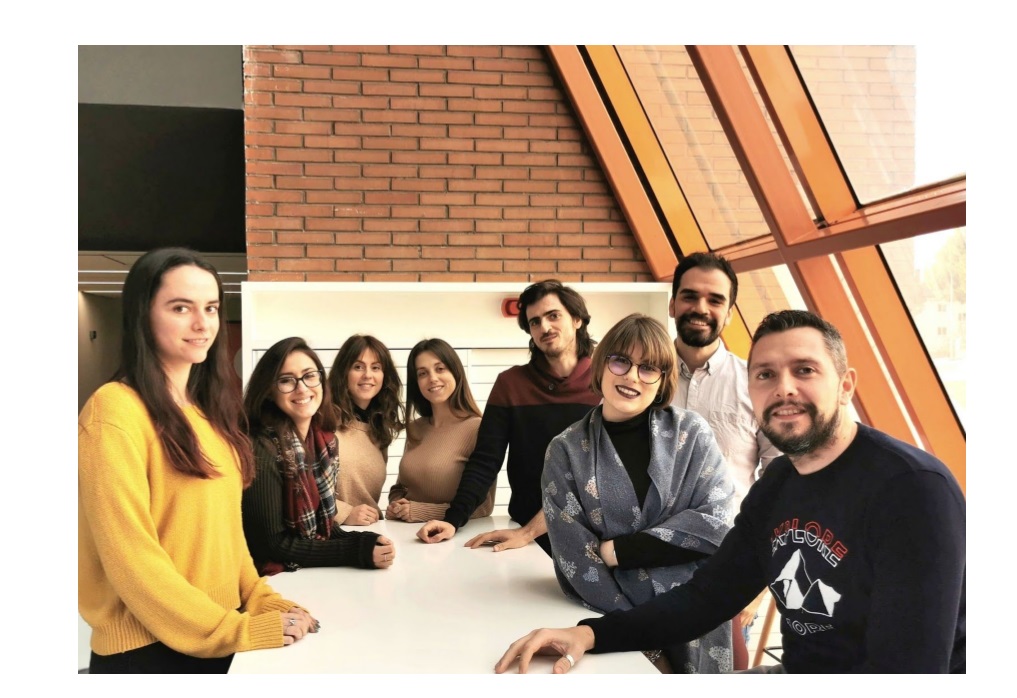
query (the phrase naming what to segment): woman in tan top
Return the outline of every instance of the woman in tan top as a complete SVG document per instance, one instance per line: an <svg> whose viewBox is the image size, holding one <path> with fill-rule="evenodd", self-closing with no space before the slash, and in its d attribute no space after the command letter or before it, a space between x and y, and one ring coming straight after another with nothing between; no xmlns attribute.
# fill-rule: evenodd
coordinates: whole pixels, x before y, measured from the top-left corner
<svg viewBox="0 0 1017 698"><path fill-rule="evenodd" d="M339 426L337 430L339 461L339 473L336 489L336 523L350 525L370 525L382 517L378 503L386 476L387 448L404 426L402 418L403 408L399 398L402 384L387 347L372 335L352 335L341 347L331 368L329 379L331 398L338 412Z"/></svg>
<svg viewBox="0 0 1017 698"><path fill-rule="evenodd" d="M416 344L410 352L407 368L407 398L408 412L407 443L400 463L398 479L389 494L388 518L410 522L420 522L442 518L456 492L464 467L475 447L481 416L468 384L463 366L454 349L442 339L427 339ZM470 518L489 516L493 510L495 488L494 484L483 502ZM421 416L414 420L413 412L419 412Z"/></svg>

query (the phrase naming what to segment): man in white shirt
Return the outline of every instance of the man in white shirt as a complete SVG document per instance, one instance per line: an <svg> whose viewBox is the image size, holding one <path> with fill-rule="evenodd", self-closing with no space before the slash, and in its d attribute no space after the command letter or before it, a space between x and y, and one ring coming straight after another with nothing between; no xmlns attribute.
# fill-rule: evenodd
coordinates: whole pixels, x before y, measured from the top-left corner
<svg viewBox="0 0 1017 698"><path fill-rule="evenodd" d="M729 262L717 254L697 252L683 258L675 269L668 315L674 319L677 333L675 344L679 359L678 389L672 404L680 408L695 411L705 418L711 427L735 485L736 505L740 505L748 490L769 462L781 454L763 433L754 415L749 397L746 361L726 350L720 334L731 321L738 288L737 278ZM744 630L744 640L763 596L759 596L737 619Z"/></svg>

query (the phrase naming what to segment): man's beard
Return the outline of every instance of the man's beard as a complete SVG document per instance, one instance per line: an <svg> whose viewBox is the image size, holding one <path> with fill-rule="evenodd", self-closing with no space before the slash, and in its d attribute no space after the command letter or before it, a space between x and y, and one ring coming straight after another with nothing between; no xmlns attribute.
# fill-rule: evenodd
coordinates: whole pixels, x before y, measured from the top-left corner
<svg viewBox="0 0 1017 698"><path fill-rule="evenodd" d="M716 320L709 316L703 316L690 312L679 317L676 323L679 336L683 343L691 347L701 348L711 345L720 336L720 329ZM709 329L704 334L702 326L691 326L688 322L692 319L705 320Z"/></svg>
<svg viewBox="0 0 1017 698"><path fill-rule="evenodd" d="M800 456L822 448L832 441L839 425L840 417L839 409L829 419L820 417L814 404L786 403L769 406L763 416L763 421L760 428L774 446L787 456ZM770 419L773 411L792 405L803 408L811 420L811 426L804 432L798 435L791 435L778 428L771 426Z"/></svg>

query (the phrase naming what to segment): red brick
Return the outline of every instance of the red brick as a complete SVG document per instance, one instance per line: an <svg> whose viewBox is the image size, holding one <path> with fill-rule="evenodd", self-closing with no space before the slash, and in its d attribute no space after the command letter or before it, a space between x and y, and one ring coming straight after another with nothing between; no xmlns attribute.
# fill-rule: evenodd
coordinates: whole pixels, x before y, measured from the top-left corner
<svg viewBox="0 0 1017 698"><path fill-rule="evenodd" d="M376 220L366 219L363 223L363 230L366 232L375 232L396 233L417 232L419 225L419 221L410 219L409 220L380 219Z"/></svg>
<svg viewBox="0 0 1017 698"><path fill-rule="evenodd" d="M396 67L401 68L417 68L419 59L415 56L409 55L363 55L361 63L366 66Z"/></svg>
<svg viewBox="0 0 1017 698"><path fill-rule="evenodd" d="M423 258L448 259L470 259L475 258L475 248L471 247L424 247L421 251Z"/></svg>
<svg viewBox="0 0 1017 698"><path fill-rule="evenodd" d="M290 149L276 148L276 158L283 161L310 162L326 162L332 159L330 151L304 148L301 149L297 148Z"/></svg>
<svg viewBox="0 0 1017 698"><path fill-rule="evenodd" d="M528 207L526 208L510 208L504 210L504 218L531 220L538 219L555 219L555 209L547 208Z"/></svg>
<svg viewBox="0 0 1017 698"><path fill-rule="evenodd" d="M476 140L476 150L479 152L501 152L522 153L526 152L535 145L526 141L500 140Z"/></svg>
<svg viewBox="0 0 1017 698"><path fill-rule="evenodd" d="M529 73L505 73L502 77L502 84L514 86L531 86L550 87L554 85L554 78L547 74Z"/></svg>
<svg viewBox="0 0 1017 698"><path fill-rule="evenodd" d="M476 229L478 233L521 233L526 231L526 222L519 220L515 221L511 220L478 220L476 223ZM506 247L509 244L505 243Z"/></svg>
<svg viewBox="0 0 1017 698"><path fill-rule="evenodd" d="M582 229L582 223L578 221L569 221L556 220L552 221L532 221L529 226L530 232L539 233L579 233Z"/></svg>
<svg viewBox="0 0 1017 698"><path fill-rule="evenodd" d="M591 247L583 249L583 259L602 259L625 260L633 260L633 254L631 248L612 248Z"/></svg>
<svg viewBox="0 0 1017 698"><path fill-rule="evenodd" d="M275 213L275 205L270 203L248 203L245 207L245 214L247 217L270 216Z"/></svg>
<svg viewBox="0 0 1017 698"><path fill-rule="evenodd" d="M394 245L443 246L446 241L446 235L438 233L403 233L394 235L392 243Z"/></svg>
<svg viewBox="0 0 1017 698"><path fill-rule="evenodd" d="M630 272L639 273L637 272L647 273L648 268L645 261L620 261L616 260L610 262L610 271L615 272Z"/></svg>
<svg viewBox="0 0 1017 698"><path fill-rule="evenodd" d="M581 259L581 248L576 247L570 248L548 247L541 248L535 247L530 249L530 255L531 259L548 259L552 260L567 259Z"/></svg>
<svg viewBox="0 0 1017 698"><path fill-rule="evenodd" d="M304 173L308 176L339 177L354 177L360 173L361 165L309 163L304 166Z"/></svg>
<svg viewBox="0 0 1017 698"><path fill-rule="evenodd" d="M444 153L434 152L406 151L398 151L392 153L392 159L393 163L406 164L447 164L447 158Z"/></svg>
<svg viewBox="0 0 1017 698"><path fill-rule="evenodd" d="M294 177L280 176L276 178L276 187L283 189L331 189L333 185L331 178L317 177Z"/></svg>
<svg viewBox="0 0 1017 698"><path fill-rule="evenodd" d="M363 203L364 197L362 191L309 191L305 194L307 203L351 204L356 204Z"/></svg>
<svg viewBox="0 0 1017 698"><path fill-rule="evenodd" d="M297 163L281 163L269 161L247 162L246 169L249 174L282 175L300 175L303 171L303 166Z"/></svg>
<svg viewBox="0 0 1017 698"><path fill-rule="evenodd" d="M445 190L445 183L441 180L403 179L399 179L391 181L391 187L393 191L439 192ZM455 182L450 182L450 187Z"/></svg>
<svg viewBox="0 0 1017 698"><path fill-rule="evenodd" d="M534 274L552 274L557 271L556 263L552 261L535 261L530 259L525 261L515 261L509 260L505 262L504 266L505 272L524 272Z"/></svg>
<svg viewBox="0 0 1017 698"><path fill-rule="evenodd" d="M454 179L448 181L448 190L458 192L499 192L503 190L503 182L496 180L458 180Z"/></svg>
<svg viewBox="0 0 1017 698"><path fill-rule="evenodd" d="M390 110L382 111L365 110L362 114L363 122L370 122L395 123L417 123L417 113L413 111L394 111Z"/></svg>
<svg viewBox="0 0 1017 698"><path fill-rule="evenodd" d="M311 134L320 135L326 135L330 133L332 128L329 123L319 122L305 122L281 122L277 123L275 129L277 133Z"/></svg>
<svg viewBox="0 0 1017 698"><path fill-rule="evenodd" d="M396 259L400 258L407 259L419 259L420 255L419 248L410 246L396 247L386 246L384 247L367 247L365 250L365 257L375 259Z"/></svg>
<svg viewBox="0 0 1017 698"><path fill-rule="evenodd" d="M544 51L540 46L521 45L519 46L506 46L502 47L502 55L508 58L527 59L527 64L530 70L534 69L536 62L545 65L546 58Z"/></svg>
<svg viewBox="0 0 1017 698"><path fill-rule="evenodd" d="M244 81L244 89L257 92L261 91L270 92L292 92L296 93L302 91L302 83L300 80L259 77L253 77Z"/></svg>
<svg viewBox="0 0 1017 698"><path fill-rule="evenodd" d="M501 164L503 156L499 153L452 152L448 153L448 161L450 165L497 165Z"/></svg>
<svg viewBox="0 0 1017 698"><path fill-rule="evenodd" d="M362 280L367 283L388 282L411 282L419 280L417 273L397 272L389 272L387 273L365 273Z"/></svg>
<svg viewBox="0 0 1017 698"><path fill-rule="evenodd" d="M247 190L246 198L249 203L274 203L278 202L297 203L304 201L304 195L302 191L267 189Z"/></svg>
<svg viewBox="0 0 1017 698"><path fill-rule="evenodd" d="M280 244L308 244L313 245L332 244L334 237L332 233L318 233L302 231L300 232L293 232L283 231L276 234L276 241Z"/></svg>
<svg viewBox="0 0 1017 698"><path fill-rule="evenodd" d="M331 97L324 95L311 95L299 93L277 93L273 96L275 105L280 106L317 108L327 108L331 106L332 102Z"/></svg>
<svg viewBox="0 0 1017 698"><path fill-rule="evenodd" d="M296 230L304 228L301 219L290 219L275 217L263 217L261 218L246 218L246 224L248 229L261 230L273 230L280 229Z"/></svg>
<svg viewBox="0 0 1017 698"><path fill-rule="evenodd" d="M247 253L248 257L266 257L271 256L279 258L287 257L291 258L304 256L304 246L300 245L280 245L276 244L271 246L248 246Z"/></svg>
<svg viewBox="0 0 1017 698"><path fill-rule="evenodd" d="M364 248L360 246L332 245L308 245L307 250L307 256L311 258L352 259L362 259L364 256Z"/></svg>
<svg viewBox="0 0 1017 698"><path fill-rule="evenodd" d="M447 46L447 54L450 56L459 56L480 57L494 58L502 56L502 46Z"/></svg>
<svg viewBox="0 0 1017 698"><path fill-rule="evenodd" d="M502 105L500 101L496 100L460 99L449 98L448 101L448 111L454 111L477 112L498 112L502 111Z"/></svg>
<svg viewBox="0 0 1017 698"><path fill-rule="evenodd" d="M391 244L391 235L384 233L367 233L362 232L358 233L337 233L335 242L337 245L348 244L371 245L386 245Z"/></svg>
<svg viewBox="0 0 1017 698"><path fill-rule="evenodd" d="M406 204L411 205L419 203L425 203L422 196L412 193L388 192L369 192L365 194L365 203L370 204Z"/></svg>
<svg viewBox="0 0 1017 698"><path fill-rule="evenodd" d="M449 260L449 270L454 272L459 271L486 272L499 272L503 269L502 262L497 260L488 260L484 261L478 260Z"/></svg>
<svg viewBox="0 0 1017 698"><path fill-rule="evenodd" d="M384 82L380 83L366 83L361 86L361 90L365 96L399 96L403 97L416 96L419 92L418 85L411 83L397 83Z"/></svg>
<svg viewBox="0 0 1017 698"><path fill-rule="evenodd" d="M338 65L355 66L361 64L361 56L356 54L334 53L313 53L304 55L303 63L311 65Z"/></svg>
<svg viewBox="0 0 1017 698"><path fill-rule="evenodd" d="M528 205L528 196L521 194L478 194L476 198L477 205L486 206L518 206L523 207Z"/></svg>
<svg viewBox="0 0 1017 698"><path fill-rule="evenodd" d="M259 272L249 275L249 280L254 281L287 282L300 281L304 280L303 275L299 273Z"/></svg>
<svg viewBox="0 0 1017 698"><path fill-rule="evenodd" d="M611 262L605 261L598 261L579 260L575 261L562 261L557 265L562 272L576 272L580 273L589 272L608 272L611 268Z"/></svg>
<svg viewBox="0 0 1017 698"><path fill-rule="evenodd" d="M445 55L445 47L440 45L408 45L402 46L394 45L389 47L390 53L402 53L418 55L441 56Z"/></svg>
<svg viewBox="0 0 1017 698"><path fill-rule="evenodd" d="M504 155L504 163L509 166L515 165L529 167L552 167L557 164L555 155L547 154L513 153L508 153Z"/></svg>
<svg viewBox="0 0 1017 698"><path fill-rule="evenodd" d="M277 213L279 216L296 217L326 217L331 216L333 208L327 205L284 204L277 205Z"/></svg>
<svg viewBox="0 0 1017 698"><path fill-rule="evenodd" d="M440 193L436 194L420 194L420 201L421 205L434 206L467 205L472 205L476 203L474 195L469 193Z"/></svg>
<svg viewBox="0 0 1017 698"><path fill-rule="evenodd" d="M288 271L330 271L334 269L335 262L331 259L308 259L282 259L278 261L278 270L283 272Z"/></svg>
<svg viewBox="0 0 1017 698"><path fill-rule="evenodd" d="M387 260L382 260L375 259L371 260L344 260L337 262L336 267L338 271L386 271L391 269L391 261Z"/></svg>
<svg viewBox="0 0 1017 698"><path fill-rule="evenodd" d="M391 217L396 218L404 217L409 218L444 218L446 214L446 207L436 206L393 206L391 212Z"/></svg>
<svg viewBox="0 0 1017 698"><path fill-rule="evenodd" d="M458 273L454 274L445 272L440 274L420 274L420 282L443 282L447 283L456 282L470 282L474 280L474 275L466 273Z"/></svg>
<svg viewBox="0 0 1017 698"><path fill-rule="evenodd" d="M474 230L474 222L470 220L422 220L420 223L420 230L426 232L463 233ZM450 241L450 244L455 244Z"/></svg>
<svg viewBox="0 0 1017 698"><path fill-rule="evenodd" d="M504 240L504 244L509 247L523 246L527 247L536 246L553 246L557 245L556 235L550 234L532 234L505 235Z"/></svg>
<svg viewBox="0 0 1017 698"><path fill-rule="evenodd" d="M421 259L414 259L412 260L402 259L393 261L393 271L443 271L448 268L448 264L446 260L434 259L427 260Z"/></svg>
<svg viewBox="0 0 1017 698"><path fill-rule="evenodd" d="M442 125L399 124L390 126L393 136L404 137L436 137L441 138L448 135L446 126Z"/></svg>
<svg viewBox="0 0 1017 698"><path fill-rule="evenodd" d="M498 219L502 218L503 214L501 209L494 207L467 207L450 207L448 213L448 218L465 218L486 219Z"/></svg>
<svg viewBox="0 0 1017 698"><path fill-rule="evenodd" d="M474 114L467 112L422 112L419 115L419 123L452 124L471 124L474 120Z"/></svg>
<svg viewBox="0 0 1017 698"><path fill-rule="evenodd" d="M323 281L334 282L358 282L363 281L363 275L359 273L342 273L338 272L330 273L324 273L310 272L305 274L305 280L309 282L319 282Z"/></svg>
<svg viewBox="0 0 1017 698"><path fill-rule="evenodd" d="M389 79L393 82L432 83L445 82L445 75L443 71L435 70L422 70L392 69L389 75Z"/></svg>
<svg viewBox="0 0 1017 698"><path fill-rule="evenodd" d="M347 150L334 151L334 161L339 162L383 163L389 162L390 157L389 151L369 151Z"/></svg>
<svg viewBox="0 0 1017 698"><path fill-rule="evenodd" d="M525 126L528 122L528 117L524 114L507 114L499 112L495 113L479 113L475 115L475 121L477 124L490 125L513 126Z"/></svg>
<svg viewBox="0 0 1017 698"><path fill-rule="evenodd" d="M365 177L412 177L417 175L417 168L409 165L363 165L363 173Z"/></svg>
<svg viewBox="0 0 1017 698"><path fill-rule="evenodd" d="M522 248L514 249L502 247L477 247L477 259L496 259L500 260L519 259L527 259L529 255L527 250Z"/></svg>
<svg viewBox="0 0 1017 698"><path fill-rule="evenodd" d="M523 181L506 181L504 184L504 191L509 192L548 193L554 193L556 190L556 183L549 181L543 181L525 180Z"/></svg>
<svg viewBox="0 0 1017 698"><path fill-rule="evenodd" d="M243 49L244 63L288 63L297 64L301 63L301 54L296 51L279 51L261 48L247 48Z"/></svg>
<svg viewBox="0 0 1017 698"><path fill-rule="evenodd" d="M359 230L362 222L357 219L308 219L306 223L306 229L311 230L344 231L352 231Z"/></svg>
<svg viewBox="0 0 1017 698"><path fill-rule="evenodd" d="M474 150L474 141L469 139L441 138L421 138L419 142L419 146L421 150L460 150L469 151Z"/></svg>
<svg viewBox="0 0 1017 698"><path fill-rule="evenodd" d="M451 70L470 70L474 68L474 63L473 59L466 57L421 57L419 60L419 67L426 69Z"/></svg>
<svg viewBox="0 0 1017 698"><path fill-rule="evenodd" d="M248 232L246 236L246 241L248 245L261 243L262 244L270 244L274 242L274 233L265 231L267 232Z"/></svg>
<svg viewBox="0 0 1017 698"><path fill-rule="evenodd" d="M358 83L342 82L337 82L329 80L304 80L303 91L306 93L339 94L355 95L360 93L360 87Z"/></svg>
<svg viewBox="0 0 1017 698"><path fill-rule="evenodd" d="M529 114L542 113L554 113L556 103L552 101L542 102L527 100L506 100L502 102L502 109L506 112Z"/></svg>
<svg viewBox="0 0 1017 698"><path fill-rule="evenodd" d="M283 78L329 79L331 71L330 68L304 65L295 65L286 64L272 66L272 74L276 77Z"/></svg>
<svg viewBox="0 0 1017 698"><path fill-rule="evenodd" d="M475 246L482 245L495 246L501 244L501 236L492 234L449 234L449 245L470 245Z"/></svg>
<svg viewBox="0 0 1017 698"><path fill-rule="evenodd" d="M495 86L500 85L501 79L501 74L493 72L482 72L475 69L470 71L449 71L447 75L447 81L451 84L486 85ZM480 92L481 88L477 88L476 92Z"/></svg>

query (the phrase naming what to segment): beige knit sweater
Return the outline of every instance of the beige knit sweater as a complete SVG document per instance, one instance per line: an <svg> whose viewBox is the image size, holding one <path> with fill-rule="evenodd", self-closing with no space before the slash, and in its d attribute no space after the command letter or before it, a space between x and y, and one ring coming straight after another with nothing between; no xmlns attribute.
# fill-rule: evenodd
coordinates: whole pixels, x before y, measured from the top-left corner
<svg viewBox="0 0 1017 698"><path fill-rule="evenodd" d="M374 507L382 519L378 504L386 476L386 466L387 456L370 438L368 425L360 422L355 422L348 427L337 431L339 462L339 475L336 487L336 522L342 524L355 506L366 504Z"/></svg>
<svg viewBox="0 0 1017 698"><path fill-rule="evenodd" d="M425 416L414 420L407 432L407 443L400 463L398 477L389 494L389 502L404 498L410 501L410 521L419 522L442 518L457 490L464 467L474 449L481 418L471 417L436 429ZM476 518L490 515L494 508L495 482L484 501L470 517Z"/></svg>

